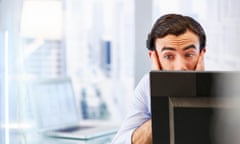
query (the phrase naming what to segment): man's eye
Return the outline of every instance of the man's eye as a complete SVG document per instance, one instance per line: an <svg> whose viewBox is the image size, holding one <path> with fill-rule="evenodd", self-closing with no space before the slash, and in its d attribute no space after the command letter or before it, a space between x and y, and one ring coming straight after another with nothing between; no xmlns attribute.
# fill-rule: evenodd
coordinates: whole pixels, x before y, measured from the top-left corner
<svg viewBox="0 0 240 144"><path fill-rule="evenodd" d="M194 57L196 55L192 53L188 53L184 55L186 56L184 57Z"/></svg>
<svg viewBox="0 0 240 144"><path fill-rule="evenodd" d="M168 60L170 60L174 58L174 56L172 55L165 55L164 58Z"/></svg>

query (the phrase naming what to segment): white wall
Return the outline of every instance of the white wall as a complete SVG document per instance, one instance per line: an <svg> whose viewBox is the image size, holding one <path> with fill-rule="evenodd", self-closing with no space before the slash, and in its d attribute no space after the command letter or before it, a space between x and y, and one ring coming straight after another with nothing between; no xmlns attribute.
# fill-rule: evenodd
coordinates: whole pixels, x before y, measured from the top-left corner
<svg viewBox="0 0 240 144"><path fill-rule="evenodd" d="M151 65L150 60L148 56L148 52L146 46L146 44L147 36L151 29L152 25L152 0L135 0L135 38L134 63L135 61L134 69L135 85L137 84L144 74L150 71Z"/></svg>

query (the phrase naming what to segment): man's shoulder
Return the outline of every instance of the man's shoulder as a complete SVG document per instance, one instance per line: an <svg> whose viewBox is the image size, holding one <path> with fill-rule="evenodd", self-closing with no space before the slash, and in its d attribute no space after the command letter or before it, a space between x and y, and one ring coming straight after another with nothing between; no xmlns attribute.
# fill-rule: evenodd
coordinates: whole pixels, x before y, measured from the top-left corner
<svg viewBox="0 0 240 144"><path fill-rule="evenodd" d="M150 75L150 73L145 73L143 77L141 78L144 80L149 81Z"/></svg>
<svg viewBox="0 0 240 144"><path fill-rule="evenodd" d="M138 84L138 87L147 87L145 86L149 85L149 76L150 78L149 73L145 73L141 79Z"/></svg>

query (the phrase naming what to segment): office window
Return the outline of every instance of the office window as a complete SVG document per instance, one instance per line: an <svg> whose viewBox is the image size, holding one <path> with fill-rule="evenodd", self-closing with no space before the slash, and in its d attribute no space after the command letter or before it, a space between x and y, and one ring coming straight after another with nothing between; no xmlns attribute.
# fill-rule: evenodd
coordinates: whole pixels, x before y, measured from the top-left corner
<svg viewBox="0 0 240 144"><path fill-rule="evenodd" d="M127 102L127 98L133 89L134 55L134 34L133 1L119 0L67 0L65 3L65 13L66 19L65 23L66 37L67 73L73 78L75 85L75 89L77 92L77 96L79 100L83 118L107 118L111 117L117 121L121 120L124 116L124 111L126 111ZM99 115L105 106L100 104L102 100L107 106L106 110L102 116ZM88 106L84 105L88 102Z"/></svg>
<svg viewBox="0 0 240 144"><path fill-rule="evenodd" d="M0 30L7 30L9 34L9 59L8 63L9 69L9 78L8 83L12 86L8 88L9 96L9 126L18 126L22 128L28 128L33 126L30 100L24 90L24 81L31 79L69 77L73 80L73 84L77 100L76 102L79 107L82 118L87 119L92 119L113 120L113 122L119 122L124 118L127 106L128 99L132 94L133 89L134 51L134 11L133 0L123 0L0 0ZM5 84L0 84L0 105L6 95L2 95ZM22 138L13 140L14 135L10 135L11 138L10 143L21 143ZM0 61L0 70L4 69L3 61ZM4 110L1 104L0 114L1 118ZM4 144L4 134L0 132L0 136ZM2 53L2 43L0 43L0 56ZM84 109L85 104L89 104Z"/></svg>
<svg viewBox="0 0 240 144"><path fill-rule="evenodd" d="M66 69L65 62L66 64L65 53L65 48L62 40L45 40L43 44L37 49L35 50L30 54L26 56L25 55L24 62L25 72L30 75L41 77L56 77L65 76L66 74ZM34 40L28 40L24 40L26 46ZM26 42L29 41L31 42Z"/></svg>
<svg viewBox="0 0 240 144"><path fill-rule="evenodd" d="M65 62L66 64L65 53L65 48L63 34L63 10L62 1L58 0L48 0L44 1L40 0L23 0L23 4L21 16L20 30L20 34L22 39L23 46L22 48L24 52L23 57L24 55L24 70L26 74L35 77L58 77L66 75L66 69Z"/></svg>
<svg viewBox="0 0 240 144"><path fill-rule="evenodd" d="M9 122L10 126L15 126L15 123L25 127L31 127L32 122L31 103L29 98L24 90L24 84L25 80L34 79L48 78L71 77L73 84L77 101L76 102L80 111L79 115L84 119L94 119L111 120L114 122L119 122L124 118L127 107L128 98L132 95L133 88L134 54L134 20L133 1L125 0L46 0L0 0L0 31L7 30L9 34L9 53L7 66L9 66L8 72L9 76L8 83L12 86L8 88L9 96ZM0 113L2 119L4 109L2 104L6 96L2 94L6 86L2 80L4 68L4 61L0 60L0 74L1 81L0 88L0 102L1 106ZM0 59L4 56L2 44L0 41Z"/></svg>

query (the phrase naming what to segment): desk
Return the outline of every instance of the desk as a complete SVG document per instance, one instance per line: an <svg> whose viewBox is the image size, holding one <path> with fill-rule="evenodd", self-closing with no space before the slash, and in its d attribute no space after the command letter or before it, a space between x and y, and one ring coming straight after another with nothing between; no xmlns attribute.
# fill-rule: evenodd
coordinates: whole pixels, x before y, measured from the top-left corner
<svg viewBox="0 0 240 144"><path fill-rule="evenodd" d="M21 129L18 130L14 129L10 129L10 143L19 144L110 144L112 139L113 138L115 134L113 134L96 138L89 140L79 140L71 139L57 138L45 136L33 130L27 130Z"/></svg>

